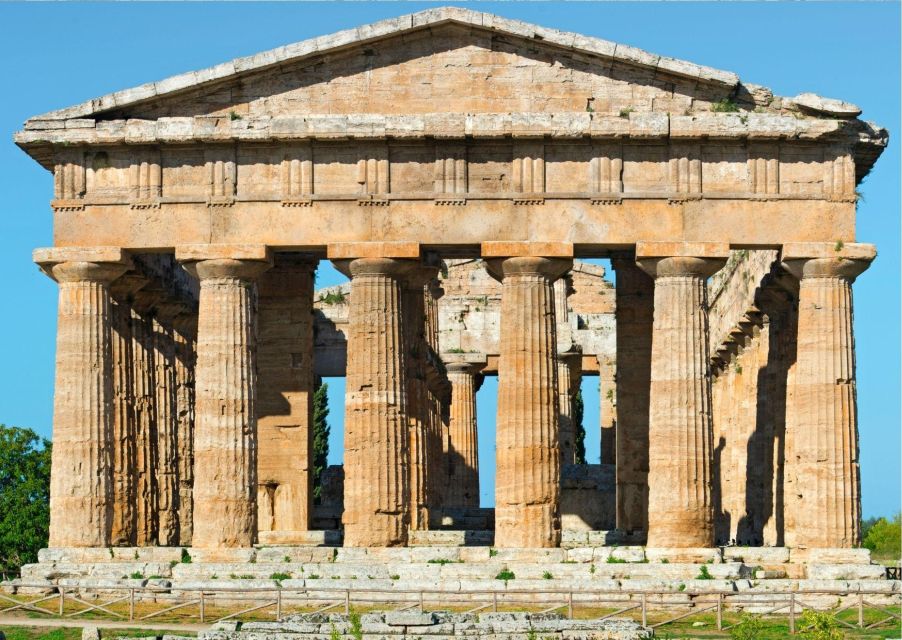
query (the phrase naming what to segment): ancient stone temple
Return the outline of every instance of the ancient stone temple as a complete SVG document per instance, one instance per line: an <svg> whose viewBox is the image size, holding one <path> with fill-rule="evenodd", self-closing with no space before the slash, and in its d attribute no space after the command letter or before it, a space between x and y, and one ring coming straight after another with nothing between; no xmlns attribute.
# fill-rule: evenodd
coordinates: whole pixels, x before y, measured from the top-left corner
<svg viewBox="0 0 902 640"><path fill-rule="evenodd" d="M556 547L601 530L653 548L709 548L730 544L803 548L855 547L860 539L860 516L852 284L875 257L875 246L856 242L856 188L887 145L887 131L860 119L856 105L808 94L785 99L729 73L607 42L462 9L437 8L299 43L115 93L29 119L14 141L54 176L52 246L34 251L34 260L59 286L51 498L51 547L192 547L199 550L249 549L257 544L312 545L340 539L348 547L407 546L441 529L464 530L497 547ZM344 463L332 517L313 501L312 394L322 375L346 376ZM480 506L475 398L483 376L498 375L494 510ZM600 380L602 464L578 464L574 401L584 375ZM326 259L351 280L343 289L315 292L314 271ZM610 258L613 274L584 260Z"/></svg>

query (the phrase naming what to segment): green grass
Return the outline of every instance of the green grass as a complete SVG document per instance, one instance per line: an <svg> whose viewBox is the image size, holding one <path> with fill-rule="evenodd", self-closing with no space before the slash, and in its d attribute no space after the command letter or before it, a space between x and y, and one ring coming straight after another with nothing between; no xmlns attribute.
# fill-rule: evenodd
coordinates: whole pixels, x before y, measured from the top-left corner
<svg viewBox="0 0 902 640"><path fill-rule="evenodd" d="M22 626L20 627L4 627L2 631L7 640L80 640L83 631L80 627L50 628L44 627ZM101 633L102 637L146 637L152 635L160 636L167 634L185 636L196 636L195 633L182 631L135 629L102 629Z"/></svg>

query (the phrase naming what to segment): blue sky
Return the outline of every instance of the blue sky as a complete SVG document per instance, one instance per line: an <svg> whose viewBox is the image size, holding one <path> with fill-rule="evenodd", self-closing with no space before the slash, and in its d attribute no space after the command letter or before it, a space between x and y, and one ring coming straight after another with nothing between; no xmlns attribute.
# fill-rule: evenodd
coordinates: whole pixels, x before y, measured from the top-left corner
<svg viewBox="0 0 902 640"><path fill-rule="evenodd" d="M11 143L11 134L30 116L121 89L345 28L430 7L435 3L208 3L0 4L0 66L6 85L0 105L0 176L3 210L0 214L0 273L4 273L0 335L0 422L31 427L49 437L52 412L56 286L31 264L31 249L51 244L51 176ZM880 257L855 286L860 431L864 516L887 514L900 509L900 160L898 139L900 120L900 3L484 3L469 3L470 8L633 45L657 53L736 72L744 81L769 86L779 95L792 96L805 90L854 102L863 108L865 117L890 129L891 145L860 189L865 194L858 215L858 240L877 243ZM491 429L482 430L480 441L484 504L491 502L494 448ZM483 425L493 423L495 383L490 379L479 395L479 417ZM597 403L587 402L590 458L597 460ZM341 276L323 267L318 283L336 283ZM588 379L585 389L589 398L597 398L596 379ZM333 410L335 436L340 435L341 410ZM333 384L333 406L339 408L341 384Z"/></svg>

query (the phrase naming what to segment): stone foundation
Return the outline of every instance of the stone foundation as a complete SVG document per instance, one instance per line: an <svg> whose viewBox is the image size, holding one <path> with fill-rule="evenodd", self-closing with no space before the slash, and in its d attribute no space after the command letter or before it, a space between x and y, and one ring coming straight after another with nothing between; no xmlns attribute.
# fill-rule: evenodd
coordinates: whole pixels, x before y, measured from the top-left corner
<svg viewBox="0 0 902 640"><path fill-rule="evenodd" d="M476 637L484 639L506 639L514 637L540 637L546 639L640 640L654 637L654 632L632 621L620 619L592 620L569 620L557 614L501 613L463 614L436 612L395 611L384 613L370 613L361 615L359 620L360 630L364 637L420 638L424 636L437 640L465 637ZM248 640L271 637L309 639L334 638L336 633L342 638L354 638L352 630L354 624L349 616L338 614L302 614L288 616L278 622L219 623L212 630L199 633L198 640Z"/></svg>
<svg viewBox="0 0 902 640"><path fill-rule="evenodd" d="M584 546L567 549L497 549L486 546L413 546L405 548L367 548L274 546L251 549L218 550L166 548L61 548L41 550L38 563L24 566L21 578L3 584L5 591L51 592L58 586L111 589L155 587L154 599L181 597L198 590L255 588L305 593L312 599L333 599L346 589L375 601L394 602L410 600L420 591L430 592L444 603L484 601L486 592L517 593L528 602L547 601L547 591L571 592L588 605L599 591L618 600L632 600L647 592L690 604L698 591L763 597L792 591L829 591L835 594L813 596L814 605L832 606L850 594L867 593L868 600L888 606L898 603L902 582L884 579L884 567L871 563L867 549L710 548L647 548L639 546ZM414 545L420 536L475 535L480 532L432 531L415 533ZM510 572L514 578L498 579L503 572Z"/></svg>

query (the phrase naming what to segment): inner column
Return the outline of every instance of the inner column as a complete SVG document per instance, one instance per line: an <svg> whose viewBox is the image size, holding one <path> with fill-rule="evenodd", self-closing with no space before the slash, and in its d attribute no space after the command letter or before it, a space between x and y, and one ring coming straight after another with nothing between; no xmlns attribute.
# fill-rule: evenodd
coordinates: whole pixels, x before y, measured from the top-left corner
<svg viewBox="0 0 902 640"><path fill-rule="evenodd" d="M560 542L560 456L558 436L559 414L557 387L556 336L553 282L572 267L572 259L522 256L488 259L490 273L502 282L502 294L496 461L496 547L557 547ZM483 255L489 253L483 244Z"/></svg>

